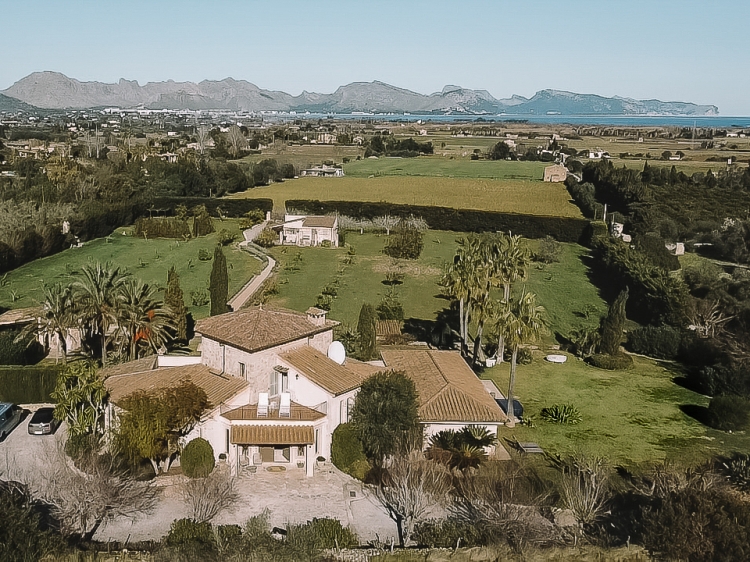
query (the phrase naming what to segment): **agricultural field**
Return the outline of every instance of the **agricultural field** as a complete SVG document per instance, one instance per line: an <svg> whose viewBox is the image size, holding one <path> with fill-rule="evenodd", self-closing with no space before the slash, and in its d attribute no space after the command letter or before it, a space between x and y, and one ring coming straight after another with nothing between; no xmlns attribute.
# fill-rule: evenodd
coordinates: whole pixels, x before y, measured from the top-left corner
<svg viewBox="0 0 750 562"><path fill-rule="evenodd" d="M217 233L185 242L172 239L146 239L133 237L133 227L117 228L111 236L87 242L80 248L72 248L55 255L36 260L7 273L0 280L0 306L7 308L20 308L38 305L43 293L43 286L58 283L67 284L75 280L82 265L98 262L109 262L124 269L145 282L162 288L166 286L168 270L174 265L178 273L186 304L196 320L209 315L209 305L193 306L191 302L191 292L207 289L212 262L198 260L199 249L204 248L212 255L217 242ZM262 263L250 254L242 250L235 243L224 248L228 266L230 296L239 290L251 277L262 269ZM236 234L238 241L242 239L237 220L228 219L223 221L213 220L216 231L226 229Z"/></svg>
<svg viewBox="0 0 750 562"><path fill-rule="evenodd" d="M580 210L570 200L570 196L563 184L524 180L506 180L502 181L483 179L424 177L388 176L384 177L302 178L251 189L241 193L233 194L229 198L273 198L275 211L283 211L286 201L292 199L303 199L387 202L397 204L436 206L527 214L567 217L582 217Z"/></svg>
<svg viewBox="0 0 750 562"><path fill-rule="evenodd" d="M518 180L539 181L543 179L545 163L539 162L472 160L468 158L462 159L452 159L435 156L423 156L415 158L389 158L385 157L374 159L369 158L351 162L343 166L347 176L355 177L384 176L419 176L461 178L476 178L506 180Z"/></svg>

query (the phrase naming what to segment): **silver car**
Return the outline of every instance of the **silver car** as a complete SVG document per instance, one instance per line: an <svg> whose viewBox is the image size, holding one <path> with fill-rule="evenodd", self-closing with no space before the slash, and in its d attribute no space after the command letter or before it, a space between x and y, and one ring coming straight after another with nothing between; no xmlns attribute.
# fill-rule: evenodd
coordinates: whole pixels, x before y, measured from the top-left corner
<svg viewBox="0 0 750 562"><path fill-rule="evenodd" d="M54 407L42 407L35 412L28 423L28 433L32 435L42 435L54 433L59 424L58 420L54 418Z"/></svg>
<svg viewBox="0 0 750 562"><path fill-rule="evenodd" d="M0 402L0 442L20 423L23 416L23 410L18 406L12 403Z"/></svg>

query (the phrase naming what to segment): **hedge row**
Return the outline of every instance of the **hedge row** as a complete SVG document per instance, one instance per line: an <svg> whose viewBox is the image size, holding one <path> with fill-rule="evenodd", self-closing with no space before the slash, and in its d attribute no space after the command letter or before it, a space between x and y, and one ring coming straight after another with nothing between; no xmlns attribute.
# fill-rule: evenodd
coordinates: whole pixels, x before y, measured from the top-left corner
<svg viewBox="0 0 750 562"><path fill-rule="evenodd" d="M357 218L371 219L375 217L387 215L403 217L413 216L422 217L432 229L448 230L462 232L510 231L528 238L542 238L549 235L562 242L582 242L588 223L587 219L545 216L450 208L446 207L397 204L381 202L324 201L312 200L286 200L286 206L311 214L326 214L337 213Z"/></svg>
<svg viewBox="0 0 750 562"><path fill-rule="evenodd" d="M273 200L269 198L255 199L231 199L192 197L163 196L154 198L151 205L152 209L168 209L172 214L178 205L183 205L190 209L203 204L212 216L218 216L217 208L220 207L224 215L230 217L241 217L251 210L260 209L264 214L273 210Z"/></svg>
<svg viewBox="0 0 750 562"><path fill-rule="evenodd" d="M0 366L0 401L12 402L19 404L51 402L51 394L54 389L58 373L62 370L62 365L36 366Z"/></svg>

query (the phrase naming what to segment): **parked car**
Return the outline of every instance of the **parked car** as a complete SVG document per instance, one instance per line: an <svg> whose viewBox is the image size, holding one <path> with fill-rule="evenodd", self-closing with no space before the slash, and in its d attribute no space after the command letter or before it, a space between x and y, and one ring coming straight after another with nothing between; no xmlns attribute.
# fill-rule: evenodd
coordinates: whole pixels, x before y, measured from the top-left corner
<svg viewBox="0 0 750 562"><path fill-rule="evenodd" d="M53 417L54 408L50 407L44 407L37 410L33 415L28 424L28 434L37 435L51 434L55 432L60 422Z"/></svg>
<svg viewBox="0 0 750 562"><path fill-rule="evenodd" d="M23 410L18 406L12 403L0 402L0 441L2 441L21 421L23 414Z"/></svg>

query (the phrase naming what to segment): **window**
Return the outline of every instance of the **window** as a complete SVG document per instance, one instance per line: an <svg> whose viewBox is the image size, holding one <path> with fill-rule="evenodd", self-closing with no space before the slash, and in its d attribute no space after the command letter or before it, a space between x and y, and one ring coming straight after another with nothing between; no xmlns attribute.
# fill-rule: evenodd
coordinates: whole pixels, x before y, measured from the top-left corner
<svg viewBox="0 0 750 562"><path fill-rule="evenodd" d="M240 362L239 365L239 371L240 377L246 380L247 380L246 367L245 363Z"/></svg>
<svg viewBox="0 0 750 562"><path fill-rule="evenodd" d="M302 457L305 456L305 447L303 446L298 446L298 452L297 450L298 457Z"/></svg>
<svg viewBox="0 0 750 562"><path fill-rule="evenodd" d="M270 374L269 381L269 395L274 396L278 395L283 392L288 392L288 372L280 372L275 370Z"/></svg>
<svg viewBox="0 0 750 562"><path fill-rule="evenodd" d="M314 441L315 441L314 446L316 456L319 452L319 430L315 428Z"/></svg>
<svg viewBox="0 0 750 562"><path fill-rule="evenodd" d="M225 451L228 455L230 448L230 430L226 428L225 448Z"/></svg>

